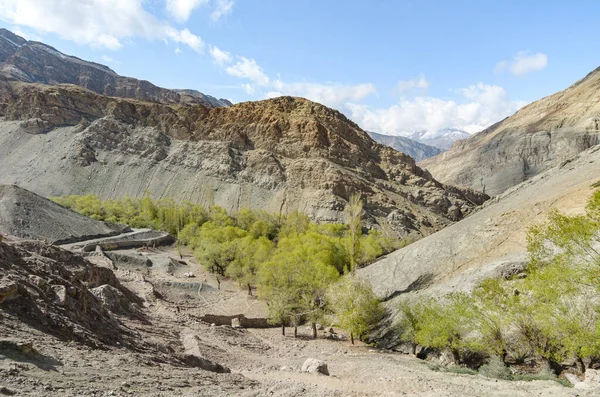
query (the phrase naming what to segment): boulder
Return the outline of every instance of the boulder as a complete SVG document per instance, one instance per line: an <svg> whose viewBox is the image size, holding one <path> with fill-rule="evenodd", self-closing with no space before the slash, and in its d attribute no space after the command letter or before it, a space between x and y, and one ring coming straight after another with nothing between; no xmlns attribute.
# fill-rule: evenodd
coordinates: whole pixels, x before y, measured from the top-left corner
<svg viewBox="0 0 600 397"><path fill-rule="evenodd" d="M100 300L105 307L113 313L118 314L127 314L131 312L130 307L131 303L129 299L119 290L111 285L106 284L89 290L93 295Z"/></svg>
<svg viewBox="0 0 600 397"><path fill-rule="evenodd" d="M63 285L52 285L51 288L53 291L55 295L54 303L55 303L60 306L65 306L67 299L67 288Z"/></svg>
<svg viewBox="0 0 600 397"><path fill-rule="evenodd" d="M38 287L42 287L47 284L47 281L41 277L36 275L32 275L34 274L28 276L30 282Z"/></svg>
<svg viewBox="0 0 600 397"><path fill-rule="evenodd" d="M8 299L17 293L18 289L18 287L17 283L11 280L5 278L1 280L0 281L0 303L4 302L3 301Z"/></svg>
<svg viewBox="0 0 600 397"><path fill-rule="evenodd" d="M232 328L239 328L243 327L241 325L240 319L237 317L236 317L231 320L231 324Z"/></svg>
<svg viewBox="0 0 600 397"><path fill-rule="evenodd" d="M584 382L595 388L600 388L600 370L590 369L586 369Z"/></svg>
<svg viewBox="0 0 600 397"><path fill-rule="evenodd" d="M580 382L580 380L578 376L574 374L568 373L567 374L566 372L565 377L570 383L574 385Z"/></svg>
<svg viewBox="0 0 600 397"><path fill-rule="evenodd" d="M325 362L317 359L309 358L302 364L301 372L307 372L313 374L320 374L329 376L328 366Z"/></svg>

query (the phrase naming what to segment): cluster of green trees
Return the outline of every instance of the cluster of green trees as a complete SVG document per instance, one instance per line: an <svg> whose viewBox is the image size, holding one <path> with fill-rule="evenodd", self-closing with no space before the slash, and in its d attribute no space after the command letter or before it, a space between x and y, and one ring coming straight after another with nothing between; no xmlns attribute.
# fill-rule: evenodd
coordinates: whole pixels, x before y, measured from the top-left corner
<svg viewBox="0 0 600 397"><path fill-rule="evenodd" d="M398 328L402 339L413 344L438 349L446 349L452 352L458 362L464 362L475 355L500 357L504 362L519 362L528 358L541 359L550 366L570 358L577 361L581 371L585 371L584 362L600 358L600 192L596 192L588 203L585 215L571 217L554 211L545 224L531 228L528 235L528 249L530 260L526 272L506 280L491 279L483 281L471 294L459 293L444 298L407 301L400 304L401 317Z"/></svg>
<svg viewBox="0 0 600 397"><path fill-rule="evenodd" d="M203 206L186 202L177 203L172 199L162 199L155 201L146 193L145 197L140 199L133 199L128 196L122 199L101 200L97 195L68 195L50 198L55 202L93 219L109 222L126 224L134 228L149 228L166 231L175 236L186 225L192 223L203 223L208 220L208 213Z"/></svg>
<svg viewBox="0 0 600 397"><path fill-rule="evenodd" d="M187 202L177 203L169 199L154 201L147 195L141 199L100 200L97 196L64 196L53 199L58 203L97 220L123 223L135 227L149 227L170 232L178 237L178 244L183 244L192 249L196 258L205 268L220 277L228 277L238 281L251 295L255 288L259 296L268 303L270 320L275 324L282 324L284 333L286 323L295 326L295 334L299 323L310 322L316 337L316 322L330 321L351 332L352 338L364 336L371 325L377 322L384 312L368 285L353 276L355 269L403 245L403 241L387 238L375 230L363 235L362 220L363 202L359 195L353 195L346 209L347 224L315 224L304 214L297 212L284 216L270 214L264 211L243 209L232 215L217 205L208 209Z"/></svg>

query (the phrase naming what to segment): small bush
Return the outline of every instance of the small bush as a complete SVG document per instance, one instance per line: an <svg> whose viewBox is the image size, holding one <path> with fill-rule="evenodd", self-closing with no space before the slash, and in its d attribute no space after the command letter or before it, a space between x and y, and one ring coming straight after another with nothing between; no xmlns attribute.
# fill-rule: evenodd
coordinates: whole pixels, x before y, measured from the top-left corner
<svg viewBox="0 0 600 397"><path fill-rule="evenodd" d="M489 359L489 362L485 364L479 368L479 373L484 376L490 378L505 380L510 380L514 378L508 367L504 363L500 357L494 356Z"/></svg>
<svg viewBox="0 0 600 397"><path fill-rule="evenodd" d="M574 386L566 379L558 378L553 374L549 373L540 373L538 374L523 374L513 375L512 380L517 381L535 381L539 380L544 381L554 381L564 386L570 388Z"/></svg>

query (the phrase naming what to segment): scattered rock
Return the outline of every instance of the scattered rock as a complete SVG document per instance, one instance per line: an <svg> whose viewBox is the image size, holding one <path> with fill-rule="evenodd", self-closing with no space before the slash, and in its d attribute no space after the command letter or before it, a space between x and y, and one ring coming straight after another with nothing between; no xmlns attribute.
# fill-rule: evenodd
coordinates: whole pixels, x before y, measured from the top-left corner
<svg viewBox="0 0 600 397"><path fill-rule="evenodd" d="M240 319L237 317L236 317L231 320L231 326L234 328L239 328L243 327L241 325Z"/></svg>
<svg viewBox="0 0 600 397"><path fill-rule="evenodd" d="M36 275L29 275L29 280L30 282L38 287L42 287L46 285L47 283L47 281L41 277Z"/></svg>
<svg viewBox="0 0 600 397"><path fill-rule="evenodd" d="M185 272L183 276L186 278L194 278L196 277L194 273L190 272Z"/></svg>
<svg viewBox="0 0 600 397"><path fill-rule="evenodd" d="M52 285L51 288L56 296L54 302L55 303L60 306L65 306L67 299L67 288L63 285Z"/></svg>
<svg viewBox="0 0 600 397"><path fill-rule="evenodd" d="M565 377L570 383L574 385L580 382L580 380L578 376L574 374L568 373L567 374L566 372Z"/></svg>
<svg viewBox="0 0 600 397"><path fill-rule="evenodd" d="M583 382L579 382L574 385L575 390L576 389L585 390L590 388L590 387L587 383Z"/></svg>
<svg viewBox="0 0 600 397"><path fill-rule="evenodd" d="M600 388L600 370L593 369L589 368L591 369L586 369L584 381L591 386L595 388Z"/></svg>
<svg viewBox="0 0 600 397"><path fill-rule="evenodd" d="M16 395L16 392L5 387L1 386L0 387L0 394L4 395L13 396L11 395Z"/></svg>
<svg viewBox="0 0 600 397"><path fill-rule="evenodd" d="M328 366L325 362L317 359L309 358L302 364L301 372L306 372L314 374L321 374L329 376Z"/></svg>
<svg viewBox="0 0 600 397"><path fill-rule="evenodd" d="M6 278L3 278L0 282L0 303L10 298L16 294L18 290L18 286L17 283Z"/></svg>

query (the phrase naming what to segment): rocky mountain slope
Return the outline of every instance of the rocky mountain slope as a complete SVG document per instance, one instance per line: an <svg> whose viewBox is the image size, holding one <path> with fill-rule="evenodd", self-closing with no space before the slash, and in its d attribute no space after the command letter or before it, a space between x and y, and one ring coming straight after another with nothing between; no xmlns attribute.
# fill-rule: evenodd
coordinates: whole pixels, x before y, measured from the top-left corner
<svg viewBox="0 0 600 397"><path fill-rule="evenodd" d="M194 90L171 90L158 87L147 81L121 76L106 66L97 63L85 61L78 58L61 53L54 48L40 42L28 41L5 29L0 29L0 75L25 82L50 84L51 85L65 83L79 85L97 93L112 96L170 103L197 103L209 107L231 106L231 102L223 99L217 99Z"/></svg>
<svg viewBox="0 0 600 397"><path fill-rule="evenodd" d="M503 120L463 141L456 143L452 149L437 156L423 161L421 165L429 170L437 178L446 183L474 188L492 195L500 194L511 187L567 160L590 147L599 143L600 129L600 67L567 89L527 105L512 116Z"/></svg>
<svg viewBox="0 0 600 397"><path fill-rule="evenodd" d="M215 203L233 211L246 206L276 212L304 211L317 221L342 221L346 200L355 191L363 192L367 200L366 223L400 235L426 235L464 217L487 198L481 194L442 185L417 166L412 158L375 142L363 131L339 112L301 98L283 97L264 101L243 103L227 108L209 108L199 105L173 105L102 96L77 86L47 86L5 80L0 82L0 147L0 183L17 184L45 196L73 193L95 193L105 198L143 195L147 189L154 198L165 197L209 204Z"/></svg>
<svg viewBox="0 0 600 397"><path fill-rule="evenodd" d="M434 156L442 152L442 150L436 147L426 145L417 141L401 136L393 136L367 131L367 132L372 139L381 144L389 146L412 157L416 161L420 161L426 158Z"/></svg>
<svg viewBox="0 0 600 397"><path fill-rule="evenodd" d="M460 290L468 290L483 278L508 276L520 273L526 265L527 259L526 247L527 243L526 234L529 227L545 221L550 210L557 209L569 214L583 213L586 204L594 189L600 186L600 145L579 154L575 159L552 168L512 188L488 201L480 210L463 220L389 255L384 259L359 271L360 275L370 281L378 295L388 300L409 294L426 294L437 296Z"/></svg>
<svg viewBox="0 0 600 397"><path fill-rule="evenodd" d="M65 208L47 199L16 186L0 185L0 234L15 236L28 239L45 240L51 243L57 243L74 242L99 237L111 236L130 230L127 226L97 221L86 217Z"/></svg>

